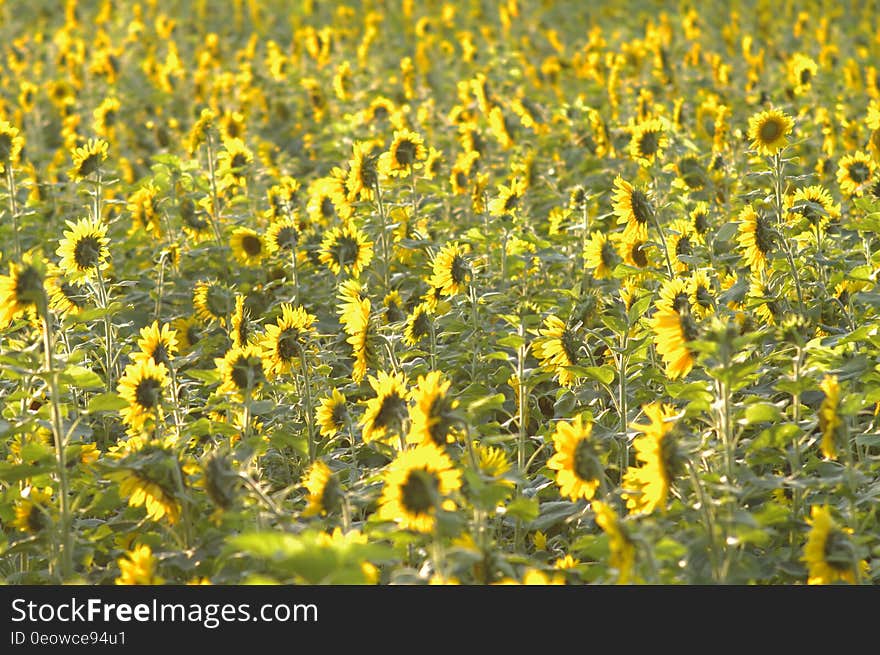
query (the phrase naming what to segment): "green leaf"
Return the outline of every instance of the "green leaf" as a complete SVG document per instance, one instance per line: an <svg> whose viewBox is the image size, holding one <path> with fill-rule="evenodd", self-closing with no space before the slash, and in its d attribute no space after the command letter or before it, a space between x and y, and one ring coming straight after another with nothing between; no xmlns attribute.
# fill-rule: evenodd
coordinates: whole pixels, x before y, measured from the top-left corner
<svg viewBox="0 0 880 655"><path fill-rule="evenodd" d="M88 413L94 413L102 411L117 411L128 406L129 403L117 394L112 392L107 392L94 396L89 402L87 408Z"/></svg>
<svg viewBox="0 0 880 655"><path fill-rule="evenodd" d="M220 383L220 373L215 369L208 370L200 369L192 369L187 371L186 370L186 375L200 381L210 384Z"/></svg>
<svg viewBox="0 0 880 655"><path fill-rule="evenodd" d="M518 519L525 523L529 523L539 516L539 503L537 499L522 496L512 501L506 508L506 514Z"/></svg>
<svg viewBox="0 0 880 655"><path fill-rule="evenodd" d="M70 366L63 372L62 377L71 384L82 389L100 388L106 385L99 375L90 370L80 366Z"/></svg>
<svg viewBox="0 0 880 655"><path fill-rule="evenodd" d="M780 420L782 416L780 409L771 403L763 402L749 404L745 412L745 421L746 425L751 425L756 423L773 422Z"/></svg>

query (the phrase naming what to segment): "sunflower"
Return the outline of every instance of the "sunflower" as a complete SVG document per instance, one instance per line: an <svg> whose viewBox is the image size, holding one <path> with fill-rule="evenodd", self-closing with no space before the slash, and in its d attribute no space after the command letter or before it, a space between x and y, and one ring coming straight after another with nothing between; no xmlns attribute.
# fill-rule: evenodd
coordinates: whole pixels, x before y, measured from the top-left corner
<svg viewBox="0 0 880 655"><path fill-rule="evenodd" d="M695 239L692 234L692 227L689 221L679 219L669 223L669 231L666 238L669 257L671 262L673 274L678 274L687 273L691 263L686 260L694 256Z"/></svg>
<svg viewBox="0 0 880 655"><path fill-rule="evenodd" d="M426 302L422 302L416 306L406 320L403 336L404 341L409 347L414 347L424 338L430 335L432 329L433 315Z"/></svg>
<svg viewBox="0 0 880 655"><path fill-rule="evenodd" d="M24 139L20 134L19 130L5 120L0 120L0 173L6 173L6 165L15 166L19 161L20 153L24 145Z"/></svg>
<svg viewBox="0 0 880 655"><path fill-rule="evenodd" d="M629 155L642 166L649 166L657 159L663 158L663 150L668 144L668 139L662 122L657 118L643 121L632 129L629 147Z"/></svg>
<svg viewBox="0 0 880 655"><path fill-rule="evenodd" d="M118 116L121 105L120 101L114 97L107 97L101 103L93 112L93 121L92 125L95 132L103 137L110 138L118 119Z"/></svg>
<svg viewBox="0 0 880 655"><path fill-rule="evenodd" d="M797 189L792 197L787 200L788 212L786 216L790 222L796 221L799 217L805 220L811 229L825 230L830 221L840 219L841 209L839 205L835 205L829 191L820 185L814 185Z"/></svg>
<svg viewBox="0 0 880 655"><path fill-rule="evenodd" d="M376 147L375 141L358 141L353 146L353 154L349 164L349 170L346 182L348 193L347 199L351 202L357 200L370 201L374 199L375 189L378 184L378 155L374 154Z"/></svg>
<svg viewBox="0 0 880 655"><path fill-rule="evenodd" d="M663 359L667 376L673 380L687 375L693 367L694 357L688 343L694 341L698 335L698 327L691 310L687 282L679 277L664 282L660 292L660 297L655 304L655 312L649 320L649 324L654 333L654 341L656 349Z"/></svg>
<svg viewBox="0 0 880 655"><path fill-rule="evenodd" d="M590 503L595 515L595 522L608 537L610 553L609 563L617 572L617 584L624 585L629 584L635 563L635 545L631 537L622 524L620 519L611 505L595 499Z"/></svg>
<svg viewBox="0 0 880 655"><path fill-rule="evenodd" d="M44 271L41 262L27 252L23 257L22 263L10 262L10 274L5 276L0 276L0 328L4 328L18 317L25 316L30 320L34 320L38 312L44 308L47 298L44 282Z"/></svg>
<svg viewBox="0 0 880 655"><path fill-rule="evenodd" d="M368 298L364 298L352 306L345 329L349 336L346 340L352 346L354 362L352 373L352 380L356 383L361 383L368 367L375 357L371 340L372 333L371 326L371 302Z"/></svg>
<svg viewBox="0 0 880 655"><path fill-rule="evenodd" d="M247 168L253 161L253 153L240 138L223 138L223 148L217 156L217 172L222 186L227 187L245 184Z"/></svg>
<svg viewBox="0 0 880 655"><path fill-rule="evenodd" d="M115 469L107 474L109 478L119 483L119 495L128 497L128 504L132 507L144 506L148 517L157 522L165 517L171 525L177 524L181 513L181 505L177 497L177 480L180 473L177 456L172 449L158 441L153 440L139 444L136 448L126 451L114 465Z"/></svg>
<svg viewBox="0 0 880 655"><path fill-rule="evenodd" d="M197 282L194 288L193 301L196 316L206 323L217 322L224 327L234 309L233 293L224 285L215 280L202 280Z"/></svg>
<svg viewBox="0 0 880 655"><path fill-rule="evenodd" d="M407 129L395 131L392 142L388 150L380 155L378 161L378 170L380 174L390 177L405 177L414 169L420 166L419 162L423 161L427 156L427 150L420 135Z"/></svg>
<svg viewBox="0 0 880 655"><path fill-rule="evenodd" d="M469 261L465 256L470 250L468 246L452 242L442 247L439 253L434 256L432 262L432 276L429 282L431 286L439 289L442 296L451 296L465 291L472 278L472 271Z"/></svg>
<svg viewBox="0 0 880 655"><path fill-rule="evenodd" d="M628 238L620 234L616 241L617 249L619 256L623 259L623 263L631 267L641 269L647 269L652 266L652 262L649 256L649 245L648 240L635 236Z"/></svg>
<svg viewBox="0 0 880 655"><path fill-rule="evenodd" d="M746 205L740 212L738 216L739 222L737 239L740 247L743 251L743 256L752 273L757 274L763 273L767 267L768 257L775 243L775 233L771 226L769 217L763 214L758 214L751 205Z"/></svg>
<svg viewBox="0 0 880 655"><path fill-rule="evenodd" d="M129 195L126 204L126 209L131 215L132 222L127 234L134 235L144 231L157 239L162 239L162 226L158 203L159 189L152 182L147 182Z"/></svg>
<svg viewBox="0 0 880 655"><path fill-rule="evenodd" d="M677 160L675 164L675 170L678 176L673 184L678 188L694 191L702 190L706 185L707 179L707 175L698 158L692 155L687 155Z"/></svg>
<svg viewBox="0 0 880 655"><path fill-rule="evenodd" d="M561 319L554 315L549 315L544 320L544 327L538 330L539 337L533 342L533 351L542 368L555 374L560 384L565 387L571 386L577 379L577 374L569 369L577 365L580 359L580 350L582 343L575 332L566 325Z"/></svg>
<svg viewBox="0 0 880 655"><path fill-rule="evenodd" d="M620 260L616 250L617 234L607 235L597 230L592 233L585 246L584 251L585 266L593 270L593 276L597 279L605 279L611 276L613 269Z"/></svg>
<svg viewBox="0 0 880 655"><path fill-rule="evenodd" d="M855 584L858 568L863 568L865 563L857 561L857 556L850 536L852 531L839 526L834 519L828 506L812 505L811 510L811 519L806 520L811 526L801 559L808 567L808 584L813 585L832 584L839 581Z"/></svg>
<svg viewBox="0 0 880 655"><path fill-rule="evenodd" d="M79 283L70 282L66 277L61 269L54 265L50 265L45 280L45 287L48 298L49 308L56 312L61 317L78 313L87 306L89 292L87 287Z"/></svg>
<svg viewBox="0 0 880 655"><path fill-rule="evenodd" d="M160 585L165 581L155 573L156 562L149 545L141 545L131 550L117 560L121 575L115 579L115 585Z"/></svg>
<svg viewBox="0 0 880 655"><path fill-rule="evenodd" d="M222 392L231 392L240 397L256 395L265 379L261 349L255 344L249 344L230 348L223 357L214 359L215 365L220 373L222 382L217 391Z"/></svg>
<svg viewBox="0 0 880 655"><path fill-rule="evenodd" d="M153 323L140 329L140 337L137 342L140 351L132 356L133 360L150 359L157 364L163 364L170 369L171 361L178 351L177 331L167 324L163 324L160 329L158 321L154 321Z"/></svg>
<svg viewBox="0 0 880 655"><path fill-rule="evenodd" d="M235 300L235 308L230 319L231 327L230 325L229 336L233 346L242 346L254 342L256 335L255 325L251 318L249 309L245 307L245 299L244 295L238 294Z"/></svg>
<svg viewBox="0 0 880 655"><path fill-rule="evenodd" d="M120 396L128 402L128 407L124 407L120 411L124 423L129 426L134 434L144 429L148 421L160 420L162 416L162 400L163 390L169 383L168 370L164 363L157 363L151 358L145 358L134 361L127 366L118 384L117 390Z"/></svg>
<svg viewBox="0 0 880 655"><path fill-rule="evenodd" d="M32 487L27 487L22 492L20 501L16 501L14 509L15 517L10 524L21 531L37 534L50 525L49 510L52 492L51 486L42 490Z"/></svg>
<svg viewBox="0 0 880 655"><path fill-rule="evenodd" d="M751 140L750 147L756 150L759 154L769 156L774 155L787 144L787 137L792 131L794 124L793 120L786 114L778 110L770 109L755 114L749 120L748 136Z"/></svg>
<svg viewBox="0 0 880 655"><path fill-rule="evenodd" d="M191 352L200 340L204 329L202 322L197 318L193 316L176 318L171 324L173 330L179 340L178 344L181 353L185 354Z"/></svg>
<svg viewBox="0 0 880 655"><path fill-rule="evenodd" d="M70 230L65 231L56 253L61 259L59 263L60 268L71 282L86 282L92 279L98 272L109 268L109 253L108 246L110 239L106 236L107 226L94 219L86 218L80 220L75 223L71 221L66 222Z"/></svg>
<svg viewBox="0 0 880 655"><path fill-rule="evenodd" d="M702 319L715 312L715 295L712 281L710 277L707 269L696 269L687 280L688 290L688 296L691 310L695 317Z"/></svg>
<svg viewBox="0 0 880 655"><path fill-rule="evenodd" d="M705 243L705 236L710 228L709 213L709 204L703 201L698 201L688 214L693 228L692 232L699 243Z"/></svg>
<svg viewBox="0 0 880 655"><path fill-rule="evenodd" d="M637 239L644 241L648 239L648 223L654 218L654 208L647 194L643 190L635 188L628 182L618 175L614 180L613 211L618 220L618 224L625 224L623 238L630 241Z"/></svg>
<svg viewBox="0 0 880 655"><path fill-rule="evenodd" d="M435 148L430 146L423 168L424 168L423 176L425 180L432 180L440 175L441 173L443 161L443 153Z"/></svg>
<svg viewBox="0 0 880 655"><path fill-rule="evenodd" d="M600 454L592 437L592 422L585 423L580 413L573 421L562 420L557 423L553 438L555 452L547 462L548 468L557 471L556 480L561 495L573 501L583 498L588 500L592 499L605 473Z"/></svg>
<svg viewBox="0 0 880 655"><path fill-rule="evenodd" d="M461 487L461 472L455 468L450 458L443 450L432 444L426 444L400 452L387 468L383 476L384 487L379 502L378 517L397 523L400 529L428 533L434 530L437 510L447 504L443 500Z"/></svg>
<svg viewBox="0 0 880 655"><path fill-rule="evenodd" d="M453 193L457 195L462 195L468 192L472 176L476 171L477 163L480 157L478 152L472 150L460 154L457 156L450 173L450 183Z"/></svg>
<svg viewBox="0 0 880 655"><path fill-rule="evenodd" d="M780 316L780 309L776 299L776 295L771 289L768 283L768 279L760 275L752 274L749 279L749 285L746 298L748 305L763 324L770 325L776 325Z"/></svg>
<svg viewBox="0 0 880 655"><path fill-rule="evenodd" d="M366 407L360 422L362 429L362 436L364 443L369 443L375 440L386 441L394 433L401 434L402 423L408 414L408 399L409 395L406 389L406 377L402 372L391 375L379 370L378 377L370 376L368 380L376 395L365 403Z"/></svg>
<svg viewBox="0 0 880 655"><path fill-rule="evenodd" d="M622 486L626 491L621 495L630 511L651 513L658 508L665 509L671 483L684 464L684 457L678 447L674 430L678 420L674 418L678 412L674 407L657 402L642 407L650 422L649 424L633 424L629 426L644 434L634 439L633 444L639 467L629 467L624 475Z"/></svg>
<svg viewBox="0 0 880 655"><path fill-rule="evenodd" d="M270 208L267 211L268 218L273 221L283 218L291 218L295 212L297 207L297 199L301 185L295 178L286 175L279 178L279 183L271 186L267 190L267 196Z"/></svg>
<svg viewBox="0 0 880 655"><path fill-rule="evenodd" d="M824 395L818 412L819 426L822 437L820 446L822 454L825 458L833 460L837 459L837 449L841 431L844 426L843 422L838 412L840 401L840 388L837 376L826 374L820 384L820 388Z"/></svg>
<svg viewBox="0 0 880 655"><path fill-rule="evenodd" d="M99 138L88 139L86 144L82 146L73 148L71 155L73 165L69 171L69 177L74 181L80 181L99 171L102 163L106 160L108 152L108 142Z"/></svg>
<svg viewBox="0 0 880 655"><path fill-rule="evenodd" d="M454 426L456 419L454 412L459 402L447 395L452 381L445 379L441 371L432 371L425 375L419 377L411 395L414 404L409 409L411 425L406 438L407 443L422 444L431 443L443 448L449 443L454 443L456 439Z"/></svg>
<svg viewBox="0 0 880 655"><path fill-rule="evenodd" d="M266 231L266 249L268 253L279 253L283 251L288 251L292 252L296 249L299 239L299 232L296 220L291 218L282 218L273 222Z"/></svg>
<svg viewBox="0 0 880 655"><path fill-rule="evenodd" d="M201 204L197 204L189 198L184 198L180 203L178 207L178 213L181 219L182 227L184 232L192 244L197 244L210 238L212 234L211 224L209 220L212 210L210 207L211 199L206 196L207 208Z"/></svg>
<svg viewBox="0 0 880 655"><path fill-rule="evenodd" d="M316 410L316 421L319 427L319 431L320 435L329 439L348 426L350 420L345 397L342 393L335 389L333 389L330 396L321 399Z"/></svg>
<svg viewBox="0 0 880 655"><path fill-rule="evenodd" d="M373 258L373 242L367 241L365 233L351 223L338 227L332 228L326 232L322 241L319 256L319 261L327 266L335 275L340 275L343 271L356 279Z"/></svg>
<svg viewBox="0 0 880 655"><path fill-rule="evenodd" d="M877 165L868 154L860 151L853 154L843 156L839 161L836 176L841 193L848 196L859 196L871 183L877 169Z"/></svg>
<svg viewBox="0 0 880 655"><path fill-rule="evenodd" d="M258 266L265 256L267 249L262 237L254 230L246 227L238 227L234 231L230 239L230 246L233 254L237 261L246 266Z"/></svg>
<svg viewBox="0 0 880 655"><path fill-rule="evenodd" d="M795 95L802 95L808 91L811 87L812 81L816 75L818 67L815 61L810 57L802 53L795 53L788 63L788 69L789 83L792 85Z"/></svg>
<svg viewBox="0 0 880 655"><path fill-rule="evenodd" d="M281 315L275 324L267 325L265 332L260 344L266 373L270 379L290 371L292 366L299 363L311 338L315 332L313 325L316 320L315 316L307 313L302 306L295 307L285 302L281 307Z"/></svg>
<svg viewBox="0 0 880 655"><path fill-rule="evenodd" d="M515 178L508 184L501 184L497 185L498 193L488 204L489 215L501 218L508 218L516 213L519 204L525 193L525 185L521 178Z"/></svg>
<svg viewBox="0 0 880 655"><path fill-rule="evenodd" d="M314 180L308 187L308 200L306 206L306 214L311 222L317 225L326 226L340 220L344 223L348 222L354 212L354 208L347 198L347 192L343 178L331 175Z"/></svg>
<svg viewBox="0 0 880 655"><path fill-rule="evenodd" d="M340 485L336 477L327 464L320 460L316 460L308 469L302 477L301 484L308 491L307 506L302 514L304 517L321 516L334 513L340 507L342 494Z"/></svg>

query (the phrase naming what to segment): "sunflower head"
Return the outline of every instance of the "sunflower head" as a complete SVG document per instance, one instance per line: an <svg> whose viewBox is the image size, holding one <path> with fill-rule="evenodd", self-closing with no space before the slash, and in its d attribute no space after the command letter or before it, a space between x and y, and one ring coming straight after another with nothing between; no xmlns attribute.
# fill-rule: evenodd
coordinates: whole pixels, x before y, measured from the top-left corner
<svg viewBox="0 0 880 655"><path fill-rule="evenodd" d="M237 261L246 266L258 266L265 256L267 248L261 235L251 228L244 227L240 227L235 229L230 239L231 250Z"/></svg>
<svg viewBox="0 0 880 655"><path fill-rule="evenodd" d="M265 379L263 363L259 347L253 344L249 344L241 346L234 346L228 350L224 357L215 359L215 364L220 372L222 383L219 388L219 392L230 392L240 397L255 396L259 391Z"/></svg>
<svg viewBox="0 0 880 655"><path fill-rule="evenodd" d="M108 144L106 140L93 138L88 140L83 146L75 147L72 152L71 156L73 165L69 171L70 178L74 181L79 181L84 179L99 171L108 154Z"/></svg>
<svg viewBox="0 0 880 655"><path fill-rule="evenodd" d="M0 276L0 328L5 327L17 318L26 315L32 319L44 311L47 303L47 295L45 285L45 266L40 258L30 253L25 253L21 263L11 262L9 275Z"/></svg>
<svg viewBox="0 0 880 655"><path fill-rule="evenodd" d="M349 223L340 227L333 228L327 231L322 241L319 256L319 261L327 266L334 274L338 275L344 272L356 278L366 266L368 266L373 256L373 245L359 228Z"/></svg>
<svg viewBox="0 0 880 655"><path fill-rule="evenodd" d="M605 474L600 452L591 436L593 423L584 421L580 414L573 421L561 421L557 423L553 438L555 453L548 461L547 466L557 472L556 481L562 495L574 501L583 498L588 500L592 499Z"/></svg>
<svg viewBox="0 0 880 655"><path fill-rule="evenodd" d="M308 504L302 515L306 517L331 514L338 510L341 503L342 493L341 487L336 477L327 464L320 460L316 460L309 468L303 476L301 483L308 493Z"/></svg>
<svg viewBox="0 0 880 655"><path fill-rule="evenodd" d="M136 360L127 366L118 384L118 394L130 404L121 410L122 419L130 428L135 433L146 427L148 422L161 418L164 390L169 384L168 370L164 364L155 362L152 358L145 357Z"/></svg>
<svg viewBox="0 0 880 655"><path fill-rule="evenodd" d="M445 245L433 259L433 275L429 283L434 287L438 288L442 296L450 296L465 291L472 278L472 267L466 256L469 251L468 247L454 242Z"/></svg>
<svg viewBox="0 0 880 655"><path fill-rule="evenodd" d="M391 374L379 370L378 377L369 377L369 383L375 393L374 397L365 402L365 410L360 422L362 428L362 437L365 444L375 440L385 440L393 434L400 434L403 423L408 415L408 404L409 394L406 388L406 379L403 373Z"/></svg>
<svg viewBox="0 0 880 655"><path fill-rule="evenodd" d="M748 135L751 140L751 147L760 154L768 156L774 155L787 144L787 137L792 131L794 124L793 120L783 112L775 109L769 109L754 115L749 119L749 126Z"/></svg>
<svg viewBox="0 0 880 655"><path fill-rule="evenodd" d="M75 222L67 221L69 230L65 231L56 253L60 258L59 267L72 282L85 282L94 278L99 272L109 268L109 239L106 235L107 231L107 225L91 218L85 218Z"/></svg>

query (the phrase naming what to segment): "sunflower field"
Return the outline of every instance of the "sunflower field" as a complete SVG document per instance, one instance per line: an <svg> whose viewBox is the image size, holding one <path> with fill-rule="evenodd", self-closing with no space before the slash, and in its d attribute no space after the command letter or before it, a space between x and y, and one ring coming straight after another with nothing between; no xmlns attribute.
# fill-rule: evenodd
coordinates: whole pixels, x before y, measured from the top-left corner
<svg viewBox="0 0 880 655"><path fill-rule="evenodd" d="M729 585L874 584L880 577L880 19L875 2L638 2L373 0L354 1L4 0L0 5L0 576L9 584L464 584Z"/></svg>

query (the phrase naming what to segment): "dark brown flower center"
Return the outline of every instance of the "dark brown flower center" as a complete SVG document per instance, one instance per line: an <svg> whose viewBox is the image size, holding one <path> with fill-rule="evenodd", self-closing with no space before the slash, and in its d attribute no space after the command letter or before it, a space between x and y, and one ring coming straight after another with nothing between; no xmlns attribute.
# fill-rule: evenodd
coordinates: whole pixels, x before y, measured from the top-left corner
<svg viewBox="0 0 880 655"><path fill-rule="evenodd" d="M457 285L461 285L467 283L470 278L471 271L467 261L460 254L456 254L453 258L450 270L450 274L453 282Z"/></svg>
<svg viewBox="0 0 880 655"><path fill-rule="evenodd" d="M770 118L761 124L759 130L759 139L762 143L767 144L773 143L782 133L782 126L778 120L774 118Z"/></svg>
<svg viewBox="0 0 880 655"><path fill-rule="evenodd" d="M573 469L576 476L583 481L596 481L602 476L604 472L596 450L591 442L588 438L584 437L579 440L574 449L574 458Z"/></svg>
<svg viewBox="0 0 880 655"><path fill-rule="evenodd" d="M858 161L851 164L849 168L849 176L856 184L860 184L866 181L870 176L870 168L864 162Z"/></svg>
<svg viewBox="0 0 880 655"><path fill-rule="evenodd" d="M280 332L277 343L277 351L279 355L283 360L287 361L299 355L301 351L300 341L302 337L302 332L296 328L288 328Z"/></svg>
<svg viewBox="0 0 880 655"><path fill-rule="evenodd" d="M646 195L640 190L637 189L632 191L631 200L632 212L637 222L641 224L647 223L653 217L653 209Z"/></svg>
<svg viewBox="0 0 880 655"><path fill-rule="evenodd" d="M92 235L86 235L78 240L74 245L73 256L76 266L81 270L89 269L97 265L100 261L101 249L101 244L98 238Z"/></svg>
<svg viewBox="0 0 880 655"><path fill-rule="evenodd" d="M404 139L397 146L394 153L395 162L402 167L407 167L414 163L417 145L411 141Z"/></svg>
<svg viewBox="0 0 880 655"><path fill-rule="evenodd" d="M161 384L159 380L151 377L145 377L137 383L135 390L135 400L138 405L146 410L150 410L158 406L161 398Z"/></svg>
<svg viewBox="0 0 880 655"><path fill-rule="evenodd" d="M241 242L242 248L248 256L253 257L259 255L262 251L262 241L259 237L249 234L243 236Z"/></svg>
<svg viewBox="0 0 880 655"><path fill-rule="evenodd" d="M405 398L400 395L397 391L393 391L382 398L379 410L374 420L374 426L381 428L388 428L398 424L407 416L407 404Z"/></svg>
<svg viewBox="0 0 880 655"><path fill-rule="evenodd" d="M438 500L439 482L435 474L423 469L413 469L409 473L406 480L401 487L401 504L410 514L422 514L427 513L436 506Z"/></svg>

